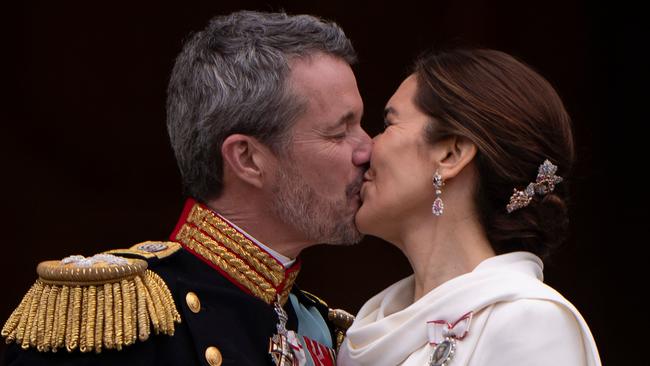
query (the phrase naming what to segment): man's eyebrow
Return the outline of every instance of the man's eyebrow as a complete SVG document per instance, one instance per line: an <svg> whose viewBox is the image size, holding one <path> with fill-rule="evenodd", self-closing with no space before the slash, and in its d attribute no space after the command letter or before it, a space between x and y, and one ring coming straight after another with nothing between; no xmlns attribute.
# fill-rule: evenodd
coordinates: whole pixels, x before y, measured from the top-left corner
<svg viewBox="0 0 650 366"><path fill-rule="evenodd" d="M385 118L390 114L396 115L398 114L396 110L392 107L386 107L384 110L384 118Z"/></svg>
<svg viewBox="0 0 650 366"><path fill-rule="evenodd" d="M340 118L339 119L332 127L332 128L336 128L340 126L345 125L351 122L355 119L355 113L351 111L349 111Z"/></svg>

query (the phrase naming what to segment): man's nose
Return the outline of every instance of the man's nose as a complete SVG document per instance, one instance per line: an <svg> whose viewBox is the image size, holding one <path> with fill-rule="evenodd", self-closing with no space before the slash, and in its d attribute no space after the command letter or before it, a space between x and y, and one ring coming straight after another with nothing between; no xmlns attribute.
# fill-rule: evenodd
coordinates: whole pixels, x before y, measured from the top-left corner
<svg viewBox="0 0 650 366"><path fill-rule="evenodd" d="M362 166L366 164L370 161L372 147L373 141L365 131L361 130L362 134L359 143L357 147L353 152L352 157L353 164L357 166Z"/></svg>

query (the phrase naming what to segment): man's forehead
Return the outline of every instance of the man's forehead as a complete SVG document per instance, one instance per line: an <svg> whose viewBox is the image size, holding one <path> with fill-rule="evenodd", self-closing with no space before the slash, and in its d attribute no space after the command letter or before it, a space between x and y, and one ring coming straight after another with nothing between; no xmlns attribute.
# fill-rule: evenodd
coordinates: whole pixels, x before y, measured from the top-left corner
<svg viewBox="0 0 650 366"><path fill-rule="evenodd" d="M305 93L316 93L344 88L354 86L356 89L356 80L351 68L344 60L334 56L322 53L316 53L312 55L293 59L289 64L290 69L289 82L296 92Z"/></svg>
<svg viewBox="0 0 650 366"><path fill-rule="evenodd" d="M302 119L309 119L309 125L326 125L331 126L335 124L344 123L360 119L362 112L363 106L354 75L349 65L342 59L321 53L308 58L301 58L293 62L290 83L293 93L307 104Z"/></svg>

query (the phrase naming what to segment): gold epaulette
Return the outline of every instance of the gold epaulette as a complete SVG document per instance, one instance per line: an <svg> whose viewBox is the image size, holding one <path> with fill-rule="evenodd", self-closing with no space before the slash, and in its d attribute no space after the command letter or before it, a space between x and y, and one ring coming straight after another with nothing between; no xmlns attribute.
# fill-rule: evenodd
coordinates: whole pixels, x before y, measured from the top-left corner
<svg viewBox="0 0 650 366"><path fill-rule="evenodd" d="M317 296L310 292L304 290L300 290L304 296L305 295L310 300L320 304L321 305L326 308L329 308L328 304L323 300Z"/></svg>
<svg viewBox="0 0 650 366"><path fill-rule="evenodd" d="M301 290L301 291L305 296L313 301L318 303L328 309L328 320L335 326L334 332L336 336L336 350L338 351L343 341L344 341L347 330L352 324L355 318L354 316L344 310L340 309L333 309L328 306L326 302L321 299L317 296L307 291Z"/></svg>
<svg viewBox="0 0 650 366"><path fill-rule="evenodd" d="M102 253L91 257L71 256L59 261L44 261L37 266L38 278L4 325L1 333L8 343L15 342L24 349L33 347L42 352L55 351L64 347L70 352L77 349L83 352L101 352L102 348L119 350L140 340L147 340L151 332L173 335L176 323L181 320L168 287L158 275L147 269L147 263L144 259L128 258Z"/></svg>
<svg viewBox="0 0 650 366"><path fill-rule="evenodd" d="M328 319L333 323L335 327L336 343L336 347L337 353L344 340L347 330L351 326L355 319L355 317L349 313L344 310L340 309L332 309L330 308L328 312Z"/></svg>
<svg viewBox="0 0 650 366"><path fill-rule="evenodd" d="M301 290L301 291L306 297L328 309L328 319L339 329L346 331L352 324L355 318L355 317L346 311L341 309L334 309L330 308L326 302L314 294L307 291Z"/></svg>
<svg viewBox="0 0 650 366"><path fill-rule="evenodd" d="M328 314L328 319L338 328L343 330L347 330L351 326L355 319L353 315L344 310L340 309L331 309L330 307Z"/></svg>

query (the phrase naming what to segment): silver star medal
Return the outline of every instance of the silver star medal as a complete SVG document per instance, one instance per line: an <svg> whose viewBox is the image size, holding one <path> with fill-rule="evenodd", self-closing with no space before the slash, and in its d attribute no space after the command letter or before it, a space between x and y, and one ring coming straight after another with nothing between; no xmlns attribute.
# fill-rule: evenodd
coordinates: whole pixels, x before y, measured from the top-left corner
<svg viewBox="0 0 650 366"><path fill-rule="evenodd" d="M447 366L452 359L455 353L456 349L456 338L446 337L445 340L435 346L434 347L429 358L428 363L429 366Z"/></svg>
<svg viewBox="0 0 650 366"><path fill-rule="evenodd" d="M448 366L452 360L456 352L457 342L465 338L469 332L471 321L473 316L473 312L469 312L454 322L450 323L444 320L427 321L427 331L430 343L433 348L429 357L427 366Z"/></svg>
<svg viewBox="0 0 650 366"><path fill-rule="evenodd" d="M276 366L293 366L295 363L295 358L288 339L288 332L286 328L286 323L288 319L288 315L282 307L280 303L280 299L279 296L274 304L274 309L278 316L277 333L270 338L269 347L269 352Z"/></svg>

